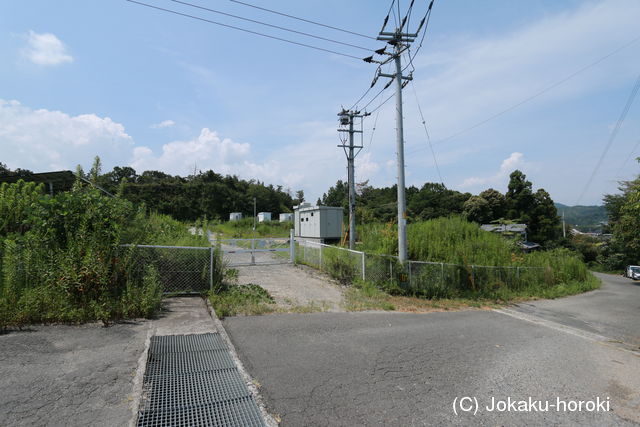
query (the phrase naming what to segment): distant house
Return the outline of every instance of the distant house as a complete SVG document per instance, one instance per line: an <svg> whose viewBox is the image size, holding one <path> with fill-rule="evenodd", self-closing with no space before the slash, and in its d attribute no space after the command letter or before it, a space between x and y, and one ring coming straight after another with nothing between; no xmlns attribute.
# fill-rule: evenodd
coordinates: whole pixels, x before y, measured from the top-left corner
<svg viewBox="0 0 640 427"><path fill-rule="evenodd" d="M240 212L232 212L231 214L230 212L229 220L231 221L235 221L240 220L243 218L243 214Z"/></svg>
<svg viewBox="0 0 640 427"><path fill-rule="evenodd" d="M76 180L76 176L73 172L66 170L68 171L59 171L39 173L35 173L27 175L13 175L0 177L0 183L3 182L13 183L21 180L28 182L45 183L45 191L49 192L51 195L63 191L69 191Z"/></svg>
<svg viewBox="0 0 640 427"><path fill-rule="evenodd" d="M482 224L480 228L485 231L496 233L509 237L514 236L514 237L520 235L526 240L527 230L527 224Z"/></svg>
<svg viewBox="0 0 640 427"><path fill-rule="evenodd" d="M525 241L521 241L523 242L519 242L519 245L522 250L526 252L530 252L541 248L541 245L538 244L533 242Z"/></svg>

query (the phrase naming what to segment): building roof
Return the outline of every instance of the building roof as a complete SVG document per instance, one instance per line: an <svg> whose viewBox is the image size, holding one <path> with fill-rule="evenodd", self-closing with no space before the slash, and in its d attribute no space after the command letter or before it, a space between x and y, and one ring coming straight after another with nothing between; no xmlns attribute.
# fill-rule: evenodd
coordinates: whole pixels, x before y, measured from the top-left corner
<svg viewBox="0 0 640 427"><path fill-rule="evenodd" d="M485 231L502 233L506 232L519 233L525 233L527 228L527 224L482 224L480 228Z"/></svg>

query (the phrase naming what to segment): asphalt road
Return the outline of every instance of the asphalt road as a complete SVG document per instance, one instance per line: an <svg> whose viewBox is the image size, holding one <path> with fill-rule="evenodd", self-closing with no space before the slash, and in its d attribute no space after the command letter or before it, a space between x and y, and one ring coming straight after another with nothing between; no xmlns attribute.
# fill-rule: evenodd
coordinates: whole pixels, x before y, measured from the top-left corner
<svg viewBox="0 0 640 427"><path fill-rule="evenodd" d="M260 390L268 409L282 420L282 426L429 425L636 425L640 422L640 358L638 354L545 326L491 311L467 311L419 314L373 312L359 313L326 313L227 318L224 324L247 370L261 386ZM489 411L493 398L500 400L526 400L530 397L557 406L559 402L606 400L610 402L609 412L563 411L550 406L547 412ZM476 398L479 410L476 415L453 410L454 400L465 397ZM476 401L464 400L466 409Z"/></svg>
<svg viewBox="0 0 640 427"><path fill-rule="evenodd" d="M612 341L619 342L629 349L640 350L640 281L634 281L625 277L607 274L595 273L602 281L601 289L572 297L553 300L543 300L520 304L515 309L520 312L584 331L601 335Z"/></svg>
<svg viewBox="0 0 640 427"><path fill-rule="evenodd" d="M105 327L98 323L75 326L63 325L34 325L20 331L14 331L0 335L0 426L126 426L133 421L139 393L133 386L136 375L140 378L144 370L144 353L146 340L152 335L167 335L216 332L216 328L210 317L202 298L172 298L164 301L164 310L157 319L124 322Z"/></svg>
<svg viewBox="0 0 640 427"><path fill-rule="evenodd" d="M133 391L132 383L140 355L144 352L148 323L119 324L106 328L98 324L91 324L79 326L33 326L26 330L0 335L0 426L66 425L79 426L127 426L132 417Z"/></svg>

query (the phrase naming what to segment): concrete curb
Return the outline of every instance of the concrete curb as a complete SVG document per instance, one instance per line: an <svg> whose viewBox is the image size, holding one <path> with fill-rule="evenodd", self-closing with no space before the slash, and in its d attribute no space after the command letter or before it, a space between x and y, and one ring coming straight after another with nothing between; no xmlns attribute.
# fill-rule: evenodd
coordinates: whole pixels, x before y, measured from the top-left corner
<svg viewBox="0 0 640 427"><path fill-rule="evenodd" d="M134 427L137 425L137 421L140 404L142 400L143 383L143 379L146 368L150 343L150 338L155 334L155 328L150 327L147 332L144 350L140 356L137 363L137 368L134 374L132 396L133 402L131 406L132 412L132 416L129 423L129 427Z"/></svg>
<svg viewBox="0 0 640 427"><path fill-rule="evenodd" d="M224 339L226 343L232 358L234 361L248 388L252 394L259 408L265 422L270 427L277 427L278 423L272 415L267 410L261 395L252 378L247 372L238 356L235 348L221 322L207 298L205 298L207 308L214 324L220 336Z"/></svg>

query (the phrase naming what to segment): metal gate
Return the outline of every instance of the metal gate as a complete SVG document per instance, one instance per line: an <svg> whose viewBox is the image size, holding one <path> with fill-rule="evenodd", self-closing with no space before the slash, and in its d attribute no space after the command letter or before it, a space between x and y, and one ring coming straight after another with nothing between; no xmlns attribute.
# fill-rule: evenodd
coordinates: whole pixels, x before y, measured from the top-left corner
<svg viewBox="0 0 640 427"><path fill-rule="evenodd" d="M265 238L243 239L218 239L210 234L210 241L215 245L219 245L225 264L230 267L257 265L268 265L293 263L295 259L295 242L292 229L289 238Z"/></svg>

